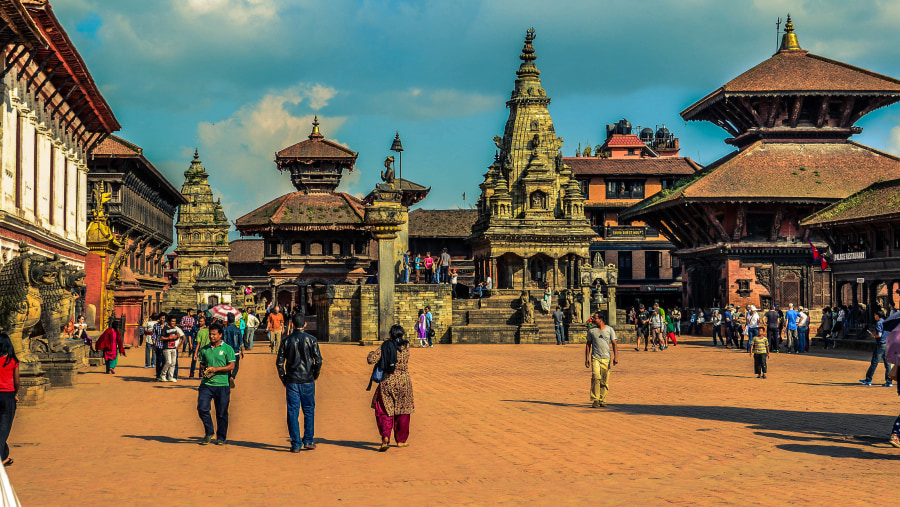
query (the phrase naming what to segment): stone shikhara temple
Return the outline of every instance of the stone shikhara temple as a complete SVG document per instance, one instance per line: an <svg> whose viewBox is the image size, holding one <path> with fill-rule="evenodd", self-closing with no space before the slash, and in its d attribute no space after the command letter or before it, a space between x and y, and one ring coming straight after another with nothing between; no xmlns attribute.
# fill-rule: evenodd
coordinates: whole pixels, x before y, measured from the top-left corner
<svg viewBox="0 0 900 507"><path fill-rule="evenodd" d="M855 123L868 113L900 100L900 80L809 53L800 46L789 16L780 49L769 59L738 76L680 113L686 121L711 121L733 136L725 142L739 148L694 175L619 214L622 220L640 220L653 225L675 245L684 270L686 306L714 307L729 304L769 306L776 302L819 308L833 303L832 273L813 264L809 239L822 251L828 246L800 223L805 217L876 182L900 177L900 159L849 139L862 131Z"/></svg>
<svg viewBox="0 0 900 507"><path fill-rule="evenodd" d="M171 283L163 298L163 309L167 311L185 311L189 309L210 307L223 303L231 304L231 293L203 297L196 286L201 271L214 259L227 260L230 250L227 238L230 225L219 200L214 199L209 180L209 174L203 166L196 150L189 168L184 172L185 180L180 193L190 202L179 206L178 217L175 226L177 237L177 247L174 253L169 255L169 275Z"/></svg>
<svg viewBox="0 0 900 507"><path fill-rule="evenodd" d="M584 197L571 169L565 164L560 150L563 140L557 136L548 109L550 99L541 84L539 71L535 65L534 32L532 28L527 34L513 91L507 105L510 111L503 135L494 137L498 152L481 185L482 193L478 203L479 217L472 229L471 241L477 279L492 278L496 287L502 289L539 289L547 282L553 290L576 287L578 283L580 263L589 258L590 241L595 234L584 214Z"/></svg>

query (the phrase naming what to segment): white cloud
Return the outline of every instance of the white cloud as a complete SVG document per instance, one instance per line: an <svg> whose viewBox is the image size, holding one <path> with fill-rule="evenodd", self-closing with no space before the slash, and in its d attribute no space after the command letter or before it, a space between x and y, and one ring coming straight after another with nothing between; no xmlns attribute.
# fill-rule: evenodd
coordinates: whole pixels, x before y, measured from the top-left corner
<svg viewBox="0 0 900 507"><path fill-rule="evenodd" d="M197 129L200 147L200 157L210 174L210 184L225 195L235 196L235 206L229 205L226 214L231 221L277 196L292 190L288 178L278 173L273 162L274 152L306 139L312 129L313 113L296 116L290 109L305 103L312 112L322 108L338 93L333 87L300 83L287 89L270 92L256 102L244 105L223 121L199 123ZM346 117L320 117L321 131L330 139L334 139Z"/></svg>
<svg viewBox="0 0 900 507"><path fill-rule="evenodd" d="M185 17L200 16L207 16L225 18L236 24L247 24L257 21L270 20L276 16L279 4L277 0L172 0L175 9Z"/></svg>
<svg viewBox="0 0 900 507"><path fill-rule="evenodd" d="M900 126L896 126L891 129L889 135L888 144L885 150L895 155L900 155Z"/></svg>
<svg viewBox="0 0 900 507"><path fill-rule="evenodd" d="M504 102L504 98L500 96L485 95L475 92L468 92L452 89L440 89L428 90L420 88L411 88L406 90L381 93L372 96L368 102L368 112L390 116L398 116L405 119L420 120L427 120L437 118L446 118L476 114L495 109Z"/></svg>

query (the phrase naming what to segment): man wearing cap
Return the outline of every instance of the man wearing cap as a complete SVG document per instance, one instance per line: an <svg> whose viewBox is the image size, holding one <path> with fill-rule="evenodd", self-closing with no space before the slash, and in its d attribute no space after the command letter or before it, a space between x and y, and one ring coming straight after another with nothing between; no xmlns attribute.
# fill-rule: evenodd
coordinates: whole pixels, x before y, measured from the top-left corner
<svg viewBox="0 0 900 507"><path fill-rule="evenodd" d="M650 313L648 312L643 304L639 304L639 309L636 315L636 324L637 338L635 350L639 350L642 337L644 341L644 351L648 350L650 335Z"/></svg>
<svg viewBox="0 0 900 507"><path fill-rule="evenodd" d="M891 364L888 363L886 357L886 342L887 332L884 331L884 321L885 315L882 310L877 310L874 315L875 321L874 329L870 329L868 332L875 340L875 346L870 365L866 373L866 378L859 381L864 385L871 386L875 372L879 363L883 363L885 368L885 381L882 387L892 387L892 381L890 374Z"/></svg>
<svg viewBox="0 0 900 507"><path fill-rule="evenodd" d="M785 340L788 353L795 353L799 352L798 329L799 312L795 311L793 303L789 303L789 307L784 316L785 326Z"/></svg>
<svg viewBox="0 0 900 507"><path fill-rule="evenodd" d="M747 342L747 352L751 353L751 348L750 344L755 336L759 335L759 327L760 317L758 313L758 309L753 305L750 305L746 318L747 334L748 339Z"/></svg>

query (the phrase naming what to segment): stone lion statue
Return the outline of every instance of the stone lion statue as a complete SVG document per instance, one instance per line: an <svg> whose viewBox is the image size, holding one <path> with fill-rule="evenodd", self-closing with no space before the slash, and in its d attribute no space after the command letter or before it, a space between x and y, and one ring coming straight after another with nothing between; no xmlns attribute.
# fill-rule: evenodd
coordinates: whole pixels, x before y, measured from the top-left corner
<svg viewBox="0 0 900 507"><path fill-rule="evenodd" d="M534 324L534 307L530 297L527 291L522 291L519 301L520 301L520 310L523 324Z"/></svg>
<svg viewBox="0 0 900 507"><path fill-rule="evenodd" d="M43 339L35 341L33 349L47 349L42 351L57 352L65 349L65 344L60 333L61 329L74 319L75 305L75 296L71 291L84 286L85 271L68 265L56 258L47 263L47 274L53 276L53 283L42 285L39 289L42 299L41 319L44 333Z"/></svg>
<svg viewBox="0 0 900 507"><path fill-rule="evenodd" d="M41 321L42 303L40 287L53 284L58 273L58 268L54 267L47 258L30 252L24 241L19 246L19 254L0 269L0 328L9 335L17 355L22 363L36 363L39 359L32 353L30 336L34 328Z"/></svg>

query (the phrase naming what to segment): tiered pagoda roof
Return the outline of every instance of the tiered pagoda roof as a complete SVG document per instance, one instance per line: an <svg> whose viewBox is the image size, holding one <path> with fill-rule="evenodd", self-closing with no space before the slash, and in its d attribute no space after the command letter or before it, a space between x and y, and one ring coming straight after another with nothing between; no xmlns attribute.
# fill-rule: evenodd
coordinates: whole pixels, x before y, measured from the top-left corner
<svg viewBox="0 0 900 507"><path fill-rule="evenodd" d="M365 228L364 219L364 204L360 199L343 192L309 194L299 191L281 196L270 202L243 216L236 221L236 227L243 235L269 231L355 230Z"/></svg>
<svg viewBox="0 0 900 507"><path fill-rule="evenodd" d="M847 139L862 130L853 124L867 113L900 100L900 80L808 53L800 47L789 16L780 50L769 59L737 77L682 112L684 120L708 120L735 136L725 142L738 146L738 150L709 165L696 176L639 203L623 212L619 218L627 220L667 221L666 215L656 213L692 203L790 203L823 206L862 190L876 181L900 177L900 159ZM708 207L692 211L682 209L670 225L674 227L697 224L711 218ZM710 229L719 229L721 224L711 223Z"/></svg>
<svg viewBox="0 0 900 507"><path fill-rule="evenodd" d="M275 162L279 171L290 171L292 182L299 192L311 193L334 192L338 186L344 170L352 171L358 155L357 153L333 141L326 139L319 130L319 122L316 115L313 122L313 128L307 140L295 144L280 151L275 154Z"/></svg>

